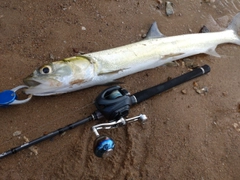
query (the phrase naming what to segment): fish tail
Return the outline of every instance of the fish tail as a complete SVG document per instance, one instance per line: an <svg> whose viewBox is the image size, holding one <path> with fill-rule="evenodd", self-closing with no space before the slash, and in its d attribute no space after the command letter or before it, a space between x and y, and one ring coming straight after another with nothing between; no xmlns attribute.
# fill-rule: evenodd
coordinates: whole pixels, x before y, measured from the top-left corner
<svg viewBox="0 0 240 180"><path fill-rule="evenodd" d="M235 35L236 35L236 41L235 39L234 43L240 45L240 37L238 33L239 31L240 33L240 13L236 14L233 18L231 22L227 28L226 30L233 30Z"/></svg>

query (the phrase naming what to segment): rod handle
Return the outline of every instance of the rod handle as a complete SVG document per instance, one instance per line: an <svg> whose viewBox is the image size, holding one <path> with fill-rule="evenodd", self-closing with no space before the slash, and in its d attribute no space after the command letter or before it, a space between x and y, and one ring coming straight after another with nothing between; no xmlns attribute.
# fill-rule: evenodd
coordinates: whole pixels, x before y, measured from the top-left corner
<svg viewBox="0 0 240 180"><path fill-rule="evenodd" d="M174 87L188 81L210 72L210 68L208 65L204 65L202 66L180 76L172 79L168 81L158 85L152 87L136 93L132 95L136 97L137 102L135 103L139 103L148 99L151 98L151 97L161 93Z"/></svg>

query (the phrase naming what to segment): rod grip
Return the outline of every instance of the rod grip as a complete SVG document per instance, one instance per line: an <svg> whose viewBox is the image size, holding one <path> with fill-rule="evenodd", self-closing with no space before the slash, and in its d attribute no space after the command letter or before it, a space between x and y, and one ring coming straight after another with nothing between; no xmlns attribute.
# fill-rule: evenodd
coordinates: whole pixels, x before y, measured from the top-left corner
<svg viewBox="0 0 240 180"><path fill-rule="evenodd" d="M194 71L191 71L180 76L172 79L168 81L158 85L152 87L134 94L132 95L136 97L137 103L139 103L152 97L163 92L172 88L183 83L198 77L207 73L210 72L210 68L208 65L204 65L198 68L192 70Z"/></svg>

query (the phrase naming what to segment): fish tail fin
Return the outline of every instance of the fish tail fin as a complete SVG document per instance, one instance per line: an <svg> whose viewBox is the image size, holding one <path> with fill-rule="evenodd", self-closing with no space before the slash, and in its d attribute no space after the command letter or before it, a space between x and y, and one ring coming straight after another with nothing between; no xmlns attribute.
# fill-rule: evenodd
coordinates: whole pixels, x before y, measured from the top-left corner
<svg viewBox="0 0 240 180"><path fill-rule="evenodd" d="M235 43L239 45L240 45L240 38L239 34L240 30L240 13L236 14L233 18L231 22L228 26L226 30L233 30L235 35L236 35L236 40L233 42Z"/></svg>

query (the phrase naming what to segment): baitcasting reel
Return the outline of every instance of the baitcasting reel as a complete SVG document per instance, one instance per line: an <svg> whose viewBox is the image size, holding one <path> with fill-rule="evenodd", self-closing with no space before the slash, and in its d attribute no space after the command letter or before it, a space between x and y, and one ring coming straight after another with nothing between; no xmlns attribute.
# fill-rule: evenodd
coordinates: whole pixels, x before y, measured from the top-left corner
<svg viewBox="0 0 240 180"><path fill-rule="evenodd" d="M130 106L137 103L136 99L134 96L130 96L130 93L126 90L122 88L119 86L113 86L111 87L106 89L98 95L96 99L95 100L95 105L98 111L108 120L117 120L121 118L121 117L125 117L127 116L129 112Z"/></svg>
<svg viewBox="0 0 240 180"><path fill-rule="evenodd" d="M136 117L128 119L124 119L129 113L130 106L136 103L136 98L135 100L134 96L130 96L130 94L127 90L123 89L119 86L114 86L105 90L97 97L95 101L95 105L98 110L106 119L111 120L107 123L104 123L93 126L92 129L95 134L97 138L94 143L94 154L98 157L105 157L109 155L113 150L115 146L114 140L109 137L105 136L100 136L98 132L98 130L103 129L111 129L126 125L127 123L132 122L139 120L143 121L147 119L145 115L140 115Z"/></svg>

